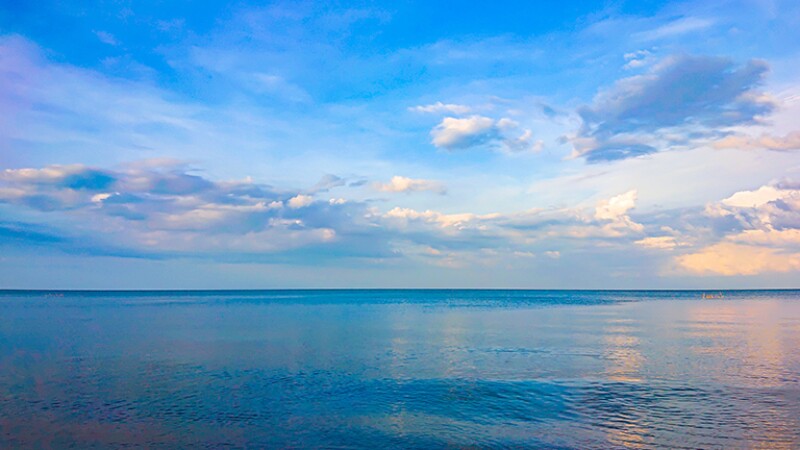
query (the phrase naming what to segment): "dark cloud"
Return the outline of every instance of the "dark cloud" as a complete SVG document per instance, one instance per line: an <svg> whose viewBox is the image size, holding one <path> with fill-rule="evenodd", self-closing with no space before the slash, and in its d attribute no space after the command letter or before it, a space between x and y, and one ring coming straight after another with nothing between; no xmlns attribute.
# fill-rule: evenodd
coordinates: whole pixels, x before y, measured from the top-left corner
<svg viewBox="0 0 800 450"><path fill-rule="evenodd" d="M30 224L18 222L0 222L0 243L7 244L13 242L38 245L60 243L65 241L65 238L44 230L40 227Z"/></svg>
<svg viewBox="0 0 800 450"><path fill-rule="evenodd" d="M326 174L311 188L310 192L326 192L331 189L337 187L344 186L347 182L342 178L332 174Z"/></svg>
<svg viewBox="0 0 800 450"><path fill-rule="evenodd" d="M183 195L194 194L209 190L214 187L213 183L199 176L183 173L172 172L163 174L159 173L148 173L150 185L146 189L151 192L156 194L179 195Z"/></svg>
<svg viewBox="0 0 800 450"><path fill-rule="evenodd" d="M56 251L74 255L107 256L134 258L161 259L162 255L107 243L89 236L78 236L53 228L31 223L21 222L0 222L0 248L9 251L15 249L25 251L35 248L39 251L43 250Z"/></svg>
<svg viewBox="0 0 800 450"><path fill-rule="evenodd" d="M617 160L646 155L657 152L656 148L648 145L637 143L608 143L604 145L596 147L592 151L585 155L586 160L591 163L605 161Z"/></svg>
<svg viewBox="0 0 800 450"><path fill-rule="evenodd" d="M719 134L721 128L751 123L774 110L775 105L757 90L768 71L768 65L764 61L752 60L739 67L727 58L700 56L673 56L655 66L649 73L620 80L610 89L599 94L591 105L580 108L578 112L583 124L573 141L577 155L585 157L589 162L616 160L634 157L662 150L670 145L683 144L694 138L701 138ZM681 132L667 134L669 130Z"/></svg>

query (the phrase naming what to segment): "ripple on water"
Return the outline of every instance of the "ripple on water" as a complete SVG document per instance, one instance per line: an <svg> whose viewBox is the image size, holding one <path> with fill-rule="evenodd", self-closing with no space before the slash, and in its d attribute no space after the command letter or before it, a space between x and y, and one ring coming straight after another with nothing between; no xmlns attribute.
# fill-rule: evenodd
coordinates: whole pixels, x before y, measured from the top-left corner
<svg viewBox="0 0 800 450"><path fill-rule="evenodd" d="M371 304L366 293L351 301L341 291L328 298L316 291L308 304L281 292L265 300L253 294L230 294L223 298L186 296L172 300L166 294L140 301L131 294L120 308L95 295L86 307L78 297L49 300L49 308L14 307L9 301L0 301L0 448L37 447L114 448L125 446L159 448L292 447L353 448L529 447L539 448L796 448L800 447L800 307L788 300L760 298L713 302L688 299L688 294L670 294L678 299L631 293L523 294L503 291L490 294L449 292L430 294L394 292ZM547 308L532 307L543 294Z"/></svg>

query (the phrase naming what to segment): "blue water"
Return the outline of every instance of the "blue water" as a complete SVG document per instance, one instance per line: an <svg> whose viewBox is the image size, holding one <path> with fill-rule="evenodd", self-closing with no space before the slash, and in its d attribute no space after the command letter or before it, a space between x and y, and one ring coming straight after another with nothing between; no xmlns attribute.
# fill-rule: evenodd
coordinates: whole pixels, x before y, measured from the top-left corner
<svg viewBox="0 0 800 450"><path fill-rule="evenodd" d="M698 291L624 291L343 290L337 291L115 292L40 292L0 291L0 448L188 448L295 447L372 448L512 447L547 448L800 448L800 291L726 291L724 299L702 300Z"/></svg>

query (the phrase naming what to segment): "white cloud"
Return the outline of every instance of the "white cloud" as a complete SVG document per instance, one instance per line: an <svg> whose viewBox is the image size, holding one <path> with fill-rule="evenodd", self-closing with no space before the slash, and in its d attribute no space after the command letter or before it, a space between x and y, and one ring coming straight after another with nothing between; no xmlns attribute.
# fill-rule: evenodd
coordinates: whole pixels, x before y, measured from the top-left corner
<svg viewBox="0 0 800 450"><path fill-rule="evenodd" d="M288 206L293 209L297 209L305 207L311 205L314 201L313 197L304 194L300 194L288 200Z"/></svg>
<svg viewBox="0 0 800 450"><path fill-rule="evenodd" d="M495 121L491 118L474 115L467 118L458 118L448 117L444 118L440 124L431 131L432 138L432 142L435 146L449 150L467 148L486 143L488 141L495 138L496 132Z"/></svg>
<svg viewBox="0 0 800 450"><path fill-rule="evenodd" d="M673 236L660 236L656 237L649 237L639 240L635 241L635 244L643 247L655 249L660 249L671 250L675 248L678 244Z"/></svg>
<svg viewBox="0 0 800 450"><path fill-rule="evenodd" d="M453 104L445 104L441 102L437 102L432 104L409 107L410 111L421 113L430 113L441 114L445 113L460 114L466 114L470 112L471 108L465 105Z"/></svg>
<svg viewBox="0 0 800 450"><path fill-rule="evenodd" d="M788 272L800 270L800 190L792 183L787 182L774 185L767 185L751 191L741 191L715 204L707 205L706 215L722 224L722 237L716 242L705 245L692 252L676 257L677 266L694 274L704 275L713 274L730 276Z"/></svg>
<svg viewBox="0 0 800 450"><path fill-rule="evenodd" d="M486 218L493 218L497 215L487 215L481 216L470 213L452 214L446 214L436 211L429 210L423 211L419 211L409 208L396 207L384 214L383 218L399 220L404 227L411 221L420 221L435 224L443 228L450 228L463 229L471 222L477 219Z"/></svg>
<svg viewBox="0 0 800 450"><path fill-rule="evenodd" d="M627 211L634 208L637 198L637 190L631 190L627 192L599 202L596 208L595 217L602 220L618 220L626 215Z"/></svg>
<svg viewBox="0 0 800 450"><path fill-rule="evenodd" d="M762 134L758 137L743 135L732 135L721 139L713 143L713 147L723 149L759 150L763 149L768 150L779 151L800 150L800 132L795 131L784 136L774 136L766 134Z"/></svg>
<svg viewBox="0 0 800 450"><path fill-rule="evenodd" d="M747 244L769 246L783 248L800 247L800 229L783 229L779 230L773 229L756 229L754 230L745 230L737 234L727 236L726 240Z"/></svg>
<svg viewBox="0 0 800 450"><path fill-rule="evenodd" d="M487 117L475 115L465 118L446 117L431 131L432 143L437 147L452 150L486 146L508 153L516 153L540 151L544 145L542 141L535 141L531 131L520 127L518 123L508 118L502 118L497 120Z"/></svg>
<svg viewBox="0 0 800 450"><path fill-rule="evenodd" d="M599 202L595 210L595 218L604 221L611 221L603 227L605 230L611 233L619 233L624 231L643 232L643 226L635 222L628 216L627 212L635 207L637 196L637 190L631 190L627 192Z"/></svg>
<svg viewBox="0 0 800 450"><path fill-rule="evenodd" d="M763 186L754 191L740 191L721 201L723 205L740 208L753 208L761 206L778 199L782 198L786 193L772 186Z"/></svg>
<svg viewBox="0 0 800 450"><path fill-rule="evenodd" d="M389 183L376 183L376 187L379 191L386 192L393 192L397 193L402 192L413 192L428 191L444 195L446 192L446 188L442 183L435 181L423 179L416 179L400 176L393 176Z"/></svg>

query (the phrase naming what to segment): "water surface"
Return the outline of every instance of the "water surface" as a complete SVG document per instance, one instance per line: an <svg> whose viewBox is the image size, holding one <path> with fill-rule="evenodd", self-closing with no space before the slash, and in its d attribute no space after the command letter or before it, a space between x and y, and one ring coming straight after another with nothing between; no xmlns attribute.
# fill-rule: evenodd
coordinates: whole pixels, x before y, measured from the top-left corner
<svg viewBox="0 0 800 450"><path fill-rule="evenodd" d="M800 291L734 291L717 300L700 300L700 292L526 291L366 291L90 292L40 292L0 291L0 447L102 448L128 446L158 448L319 447L370 448L391 446L408 448L477 447L582 448L799 448L800 440Z"/></svg>

